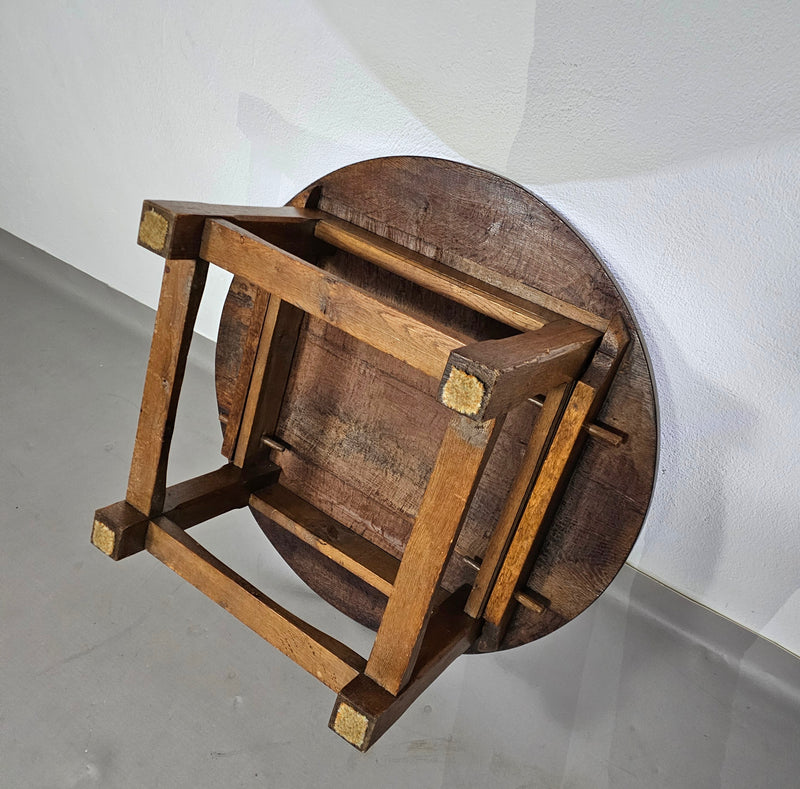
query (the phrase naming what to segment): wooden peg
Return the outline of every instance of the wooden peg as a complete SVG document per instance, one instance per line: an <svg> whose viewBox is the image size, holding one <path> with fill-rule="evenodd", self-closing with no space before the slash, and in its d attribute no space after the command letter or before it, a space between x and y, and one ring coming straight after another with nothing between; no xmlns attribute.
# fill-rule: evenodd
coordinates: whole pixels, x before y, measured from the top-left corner
<svg viewBox="0 0 800 789"><path fill-rule="evenodd" d="M617 447L623 444L627 438L626 434L608 426L595 422L585 423L584 429L589 436L612 446ZM544 404L544 398L538 395L527 399L528 401L541 408Z"/></svg>

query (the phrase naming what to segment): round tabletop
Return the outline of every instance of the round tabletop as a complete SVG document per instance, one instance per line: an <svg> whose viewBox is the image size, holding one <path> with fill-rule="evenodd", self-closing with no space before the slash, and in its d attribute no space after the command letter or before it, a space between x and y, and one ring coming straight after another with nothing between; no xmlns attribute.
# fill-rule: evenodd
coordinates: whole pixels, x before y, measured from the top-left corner
<svg viewBox="0 0 800 789"><path fill-rule="evenodd" d="M290 201L289 206L315 208L424 255L449 268L602 331L613 316L620 312L632 339L596 421L624 439L620 444L589 436L540 547L526 586L550 603L541 613L517 604L500 649L516 646L546 635L579 614L601 594L624 563L642 526L653 488L657 443L654 389L642 342L626 302L598 258L566 223L528 190L498 175L455 162L423 157L391 157L358 162L322 177ZM281 468L281 483L335 520L399 558L405 546L451 412L436 399L438 381L308 315L301 326L275 436L287 449L272 456ZM539 407L530 401L509 413L474 497L441 585L450 591L472 581L520 462ZM340 250L319 243L313 263L412 313L429 318L474 340L495 339L516 333L512 328ZM261 514L252 511L261 528L293 570L322 597L356 620L376 630L387 598ZM217 348L217 395L221 419L226 417L233 395L231 390L253 306L234 279L223 310Z"/></svg>

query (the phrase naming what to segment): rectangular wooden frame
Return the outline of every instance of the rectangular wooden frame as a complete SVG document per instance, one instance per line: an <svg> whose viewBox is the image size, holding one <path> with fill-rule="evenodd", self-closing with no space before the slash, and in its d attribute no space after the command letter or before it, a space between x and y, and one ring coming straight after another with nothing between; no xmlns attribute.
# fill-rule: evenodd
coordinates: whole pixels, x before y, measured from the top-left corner
<svg viewBox="0 0 800 789"><path fill-rule="evenodd" d="M140 243L166 258L126 499L96 512L91 542L115 560L145 549L187 580L339 694L329 725L360 750L366 750L445 667L474 643L486 618L482 639L499 639L513 602L542 607L517 588L544 515L531 528L529 511L547 511L558 482L577 452L579 431L597 410L622 353L605 339L589 368L594 385L579 382L581 408L564 429L561 416L577 396L571 389L601 339L597 330L483 285L420 255L319 212L294 209L255 209L146 201L142 214ZM279 468L264 461L263 435L274 432L303 312L318 318L440 380L439 401L454 411L401 561L335 522L278 482ZM185 533L192 526L247 503L389 597L369 660L291 614L250 585ZM248 282L258 303L237 389L238 401L226 427L223 451L233 462L210 474L166 488L166 469L184 368L209 262ZM440 582L482 473L507 412L535 392L532 385L543 380L549 391L521 470L474 588L443 597ZM474 344L435 322L407 313L267 240L252 230L296 240L295 249L313 235L506 323L524 333L506 339ZM533 482L553 464L557 483ZM615 326L617 340L625 327Z"/></svg>

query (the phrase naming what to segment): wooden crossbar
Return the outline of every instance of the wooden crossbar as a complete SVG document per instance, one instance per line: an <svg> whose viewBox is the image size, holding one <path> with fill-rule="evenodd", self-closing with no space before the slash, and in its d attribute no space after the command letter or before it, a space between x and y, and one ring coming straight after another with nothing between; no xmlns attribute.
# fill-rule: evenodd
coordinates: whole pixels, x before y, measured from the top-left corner
<svg viewBox="0 0 800 789"><path fill-rule="evenodd" d="M562 318L559 314L465 274L434 259L420 254L375 234L319 211L319 218L314 224L314 236L337 248L353 254L426 288L522 331L537 330L549 322Z"/></svg>
<svg viewBox="0 0 800 789"><path fill-rule="evenodd" d="M252 475L248 475L231 463L216 470L165 488L163 514L183 529L187 529L235 509L246 506L253 490L265 489L277 480L280 469L274 464L270 463ZM144 550L149 517L131 505L126 499L97 510L93 522L92 543L114 560L119 560Z"/></svg>
<svg viewBox="0 0 800 789"><path fill-rule="evenodd" d="M497 523L493 531L465 609L470 616L478 617L482 615L526 504L529 499L533 485L546 455L571 391L571 385L561 384L550 391L536 420L520 467L509 492Z"/></svg>
<svg viewBox="0 0 800 789"><path fill-rule="evenodd" d="M203 230L206 218L213 217L226 219L274 237L276 233L285 239L295 241L299 235L311 236L313 224L323 214L309 209L289 207L259 207L219 205L193 202L144 200L142 209L138 237L138 244L166 258L179 258L194 259L199 256Z"/></svg>
<svg viewBox="0 0 800 789"><path fill-rule="evenodd" d="M169 519L162 517L149 522L145 547L155 557L215 602L221 605L238 619L337 693L363 671L366 661L351 649L327 634L313 627L276 603L220 561Z"/></svg>
<svg viewBox="0 0 800 789"><path fill-rule="evenodd" d="M273 434L277 424L288 380L303 313L298 308L274 294L270 294L268 306L263 321L249 387L244 398L244 405L237 439L231 455L236 465L244 467L264 453L260 437Z"/></svg>
<svg viewBox="0 0 800 789"><path fill-rule="evenodd" d="M392 591L400 561L368 540L343 526L283 486L278 484L252 494L249 504L277 524L320 552L388 597Z"/></svg>
<svg viewBox="0 0 800 789"><path fill-rule="evenodd" d="M246 279L313 316L321 319L437 379L442 377L450 351L468 344L467 337L426 319L409 314L372 295L337 276L333 275L225 220L207 220L200 253L203 259Z"/></svg>

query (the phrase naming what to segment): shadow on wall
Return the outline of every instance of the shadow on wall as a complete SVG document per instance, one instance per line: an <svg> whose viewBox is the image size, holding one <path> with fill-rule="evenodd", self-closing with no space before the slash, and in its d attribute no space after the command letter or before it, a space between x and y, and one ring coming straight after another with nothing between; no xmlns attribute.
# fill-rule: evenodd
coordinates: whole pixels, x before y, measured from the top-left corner
<svg viewBox="0 0 800 789"><path fill-rule="evenodd" d="M521 182L540 184L611 177L650 170L718 151L774 139L800 128L800 80L786 77L796 72L796 31L800 22L799 4L771 2L734 6L716 2L640 3L520 2L459 8L416 1L376 9L359 1L316 0L317 5L379 81L446 144L473 163L505 172Z"/></svg>
<svg viewBox="0 0 800 789"><path fill-rule="evenodd" d="M792 536L784 535L793 519L795 490L790 487L767 494L751 483L749 495L736 486L747 484L748 464L753 475L768 474L767 468L758 466L764 437L771 429L769 417L754 407L749 399L715 384L714 377L704 376L700 364L680 352L681 345L652 310L648 313L652 340L648 346L656 369L666 372L656 376L660 416L661 436L657 482L645 526L630 556L635 566L645 569L669 567L669 577L663 581L692 599L709 602L717 611L762 634L797 592L796 562ZM762 581L747 592L753 576ZM762 528L770 528L771 534L758 536ZM743 541L737 530L752 537ZM669 384L679 381L679 392Z"/></svg>
<svg viewBox="0 0 800 789"><path fill-rule="evenodd" d="M266 199L273 201L290 196L323 174L347 163L364 158L357 147L350 148L343 142L329 140L295 124L286 118L273 106L261 98L241 92L239 96L237 111L237 126L251 144L251 170L249 180L250 188L249 201L256 204ZM322 169L312 172L319 162L323 162Z"/></svg>
<svg viewBox="0 0 800 789"><path fill-rule="evenodd" d="M510 0L501 4L485 3L432 3L425 0L409 0L403 3L367 3L362 0L313 0L315 4L367 70L415 117L455 152L469 162L502 172L523 117L528 77L528 66L533 46L536 4L530 0Z"/></svg>
<svg viewBox="0 0 800 789"><path fill-rule="evenodd" d="M245 93L238 94L236 126L249 142L251 150L248 200L254 204L286 199L318 178L345 165L375 156L398 154L422 154L457 159L458 155L427 130L391 97L383 96L383 104L374 109L373 118L355 117L338 107L337 102L347 92L374 94L383 88L366 80L358 85L351 85L346 74L340 75L325 89L325 101L304 95L304 103L315 106L315 111L325 119L322 123L313 120L304 124L298 120L305 112L287 115L264 98ZM372 110L373 100L368 98L363 105Z"/></svg>
<svg viewBox="0 0 800 789"><path fill-rule="evenodd" d="M710 589L715 583L727 529L734 517L727 509L725 479L731 459L721 450L726 444L733 428L741 447L747 447L759 419L752 408L702 375L696 363L680 352L681 345L644 294L639 293L637 311L649 340L647 348L657 392L660 435L657 480L647 519L632 554L637 565L658 564L662 557L653 558L649 552L670 554L669 562L675 574L669 584L699 599L707 599ZM786 598L781 591L772 614L784 603ZM671 384L679 381L679 392ZM657 524L651 531L648 523Z"/></svg>
<svg viewBox="0 0 800 789"><path fill-rule="evenodd" d="M618 284L629 298L650 351L660 405L662 438L658 481L646 528L632 554L633 563L717 610L797 651L796 605L797 585L796 552L796 487L789 482L798 469L794 423L789 415L797 398L791 387L799 372L794 275L799 238L795 224L785 219L797 209L797 145L793 143L734 152L685 167L616 181L563 185L557 210L595 231Z"/></svg>

